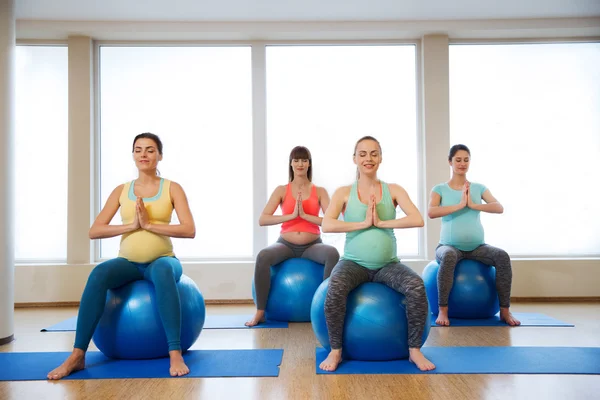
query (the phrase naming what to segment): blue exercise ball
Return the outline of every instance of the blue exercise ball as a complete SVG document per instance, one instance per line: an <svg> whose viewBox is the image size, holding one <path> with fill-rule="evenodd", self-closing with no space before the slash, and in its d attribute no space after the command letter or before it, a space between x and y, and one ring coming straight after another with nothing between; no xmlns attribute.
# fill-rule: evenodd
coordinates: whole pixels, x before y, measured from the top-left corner
<svg viewBox="0 0 600 400"><path fill-rule="evenodd" d="M379 283L368 282L360 285L348 295L344 325L342 352L343 358L366 361L384 361L409 358L408 338L408 326L406 312L406 297L383 284ZM311 319L313 330L318 340L325 349L330 350L329 339L324 310L324 306L329 283L329 278L320 285L314 296L311 308ZM431 322L431 315L428 311L421 343L426 341L429 334Z"/></svg>
<svg viewBox="0 0 600 400"><path fill-rule="evenodd" d="M93 336L94 343L103 354L110 358L123 359L148 359L168 356L168 347L166 335L158 311L153 283L143 280L139 280L108 291L104 312ZM189 349L199 337L205 321L205 305L203 296L194 281L183 274L177 284L181 307L181 347L183 352Z"/></svg>
<svg viewBox="0 0 600 400"><path fill-rule="evenodd" d="M270 268L271 278L270 290L265 311L265 316L267 320L298 322L309 322L310 320L312 298L316 290L323 281L324 265L302 258L290 258ZM253 280L252 287L252 295L256 305L256 294Z"/></svg>
<svg viewBox="0 0 600 400"><path fill-rule="evenodd" d="M473 319L480 319L492 317L499 312L499 304L496 286L496 269L474 260L464 259L455 266L453 287L450 292L448 304L448 316L452 318ZM439 268L437 261L432 261L424 268L423 277L431 311L437 316L439 312L438 301L438 284L437 279Z"/></svg>

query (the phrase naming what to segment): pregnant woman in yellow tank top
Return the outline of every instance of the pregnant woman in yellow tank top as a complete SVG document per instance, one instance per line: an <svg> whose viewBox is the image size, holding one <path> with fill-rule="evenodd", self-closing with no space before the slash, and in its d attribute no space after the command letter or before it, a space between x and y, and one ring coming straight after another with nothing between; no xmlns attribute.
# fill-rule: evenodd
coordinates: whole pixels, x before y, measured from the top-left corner
<svg viewBox="0 0 600 400"><path fill-rule="evenodd" d="M113 190L106 203L90 229L89 235L91 239L100 239L122 235L118 257L101 263L92 270L82 296L78 316L74 348L72 353L63 364L48 374L48 379L60 379L78 370L85 368L85 353L104 310L107 291L133 281L145 279L151 282L155 288L158 311L164 328L169 346L170 364L170 374L176 377L190 372L182 357L180 342L181 320L180 300L176 284L182 274L182 265L174 255L171 237L195 238L195 225L185 193L180 185L157 176L157 163L162 160L163 146L158 136L145 132L135 137L133 144L133 157L139 174L136 180L120 185ZM122 225L109 225L119 208L122 221ZM173 209L177 214L180 224L170 224Z"/></svg>

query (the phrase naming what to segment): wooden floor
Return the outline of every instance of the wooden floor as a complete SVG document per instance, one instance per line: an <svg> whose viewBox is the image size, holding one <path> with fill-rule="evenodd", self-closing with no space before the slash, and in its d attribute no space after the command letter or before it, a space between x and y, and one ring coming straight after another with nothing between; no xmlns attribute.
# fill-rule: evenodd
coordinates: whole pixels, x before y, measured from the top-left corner
<svg viewBox="0 0 600 400"><path fill-rule="evenodd" d="M492 399L600 399L600 375L580 375L346 375L330 376L316 375L314 356L316 342L310 324L290 324L290 329L222 330L204 330L192 349L284 348L284 355L279 378L188 378L107 380L0 382L0 399L238 399ZM509 328L480 327L458 328L433 328L426 345L433 346L569 346L600 347L600 303L519 303L513 305L513 311L540 312L575 324L576 328L535 328L531 327ZM15 341L0 348L1 352L71 351L74 332L57 332L41 333L40 329L77 314L75 308L38 308L34 309L17 309L15 316ZM208 306L208 314L230 314L251 313L252 306ZM90 350L96 350L92 343Z"/></svg>

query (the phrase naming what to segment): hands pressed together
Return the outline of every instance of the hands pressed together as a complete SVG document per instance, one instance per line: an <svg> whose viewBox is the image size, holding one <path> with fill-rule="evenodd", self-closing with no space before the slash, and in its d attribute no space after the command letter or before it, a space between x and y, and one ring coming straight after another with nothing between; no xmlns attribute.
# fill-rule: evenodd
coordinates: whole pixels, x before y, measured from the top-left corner
<svg viewBox="0 0 600 400"><path fill-rule="evenodd" d="M305 219L306 214L303 208L303 204L302 193L303 192L299 191L296 200L296 204L292 215L293 215L294 219L296 217L301 217L299 218Z"/></svg>
<svg viewBox="0 0 600 400"><path fill-rule="evenodd" d="M379 219L376 207L376 197L372 194L369 199L369 202L365 219L364 223L365 225L365 229L373 226L377 227L381 227L381 220Z"/></svg>
<svg viewBox="0 0 600 400"><path fill-rule="evenodd" d="M143 201L141 197L138 197L136 201L136 211L133 223L133 230L141 229L148 230L151 224L150 225L149 215L147 211Z"/></svg>
<svg viewBox="0 0 600 400"><path fill-rule="evenodd" d="M463 186L463 191L460 206L461 204L462 208L467 207L472 209L476 209L477 204L473 202L473 201L470 194L470 182L468 181L467 180Z"/></svg>

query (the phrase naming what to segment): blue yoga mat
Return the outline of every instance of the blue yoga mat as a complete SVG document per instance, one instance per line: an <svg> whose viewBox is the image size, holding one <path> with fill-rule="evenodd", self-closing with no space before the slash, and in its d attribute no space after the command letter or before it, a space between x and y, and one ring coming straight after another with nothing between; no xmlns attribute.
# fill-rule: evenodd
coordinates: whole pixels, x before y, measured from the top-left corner
<svg viewBox="0 0 600 400"><path fill-rule="evenodd" d="M274 321L267 321L265 322L250 328L244 325L247 320L251 319L252 315L207 315L203 329L251 329L274 328L288 328L288 322ZM77 316L73 317L41 330L41 332L75 331L77 322Z"/></svg>
<svg viewBox="0 0 600 400"><path fill-rule="evenodd" d="M249 327L245 326L245 322L251 319L253 315L207 315L203 329L250 329L273 328L288 328L288 322L276 321L270 321L268 320L253 327Z"/></svg>
<svg viewBox="0 0 600 400"><path fill-rule="evenodd" d="M416 366L407 360L400 360L380 362L370 362L350 360L342 362L334 372L321 371L319 364L326 358L328 351L322 348L316 348L316 368L317 374L600 374L600 348L587 347L422 347L422 353L437 366L435 370L425 372L418 370Z"/></svg>
<svg viewBox="0 0 600 400"><path fill-rule="evenodd" d="M49 332L70 331L75 331L76 329L77 320L77 316L75 316L46 328L41 329L41 332Z"/></svg>
<svg viewBox="0 0 600 400"><path fill-rule="evenodd" d="M549 316L539 313L513 313L514 317L518 319L521 323L521 326L552 327L573 327L574 325L561 321ZM510 326L501 320L498 313L496 316L486 319L466 319L450 318L450 327L481 326ZM432 314L431 323L431 327L446 327L435 324L436 317Z"/></svg>
<svg viewBox="0 0 600 400"><path fill-rule="evenodd" d="M183 377L277 377L279 373L279 367L282 361L283 349L253 349L251 350L195 350L189 351L183 356L186 362L191 372ZM109 359L99 352L88 352L86 359L86 369L74 373L64 379L78 380L89 379L119 379L142 378L171 378L169 374L169 358L146 360L119 360ZM0 381L46 380L47 374L63 362L70 353L66 352L38 352L32 353L23 352L19 353L0 353Z"/></svg>

